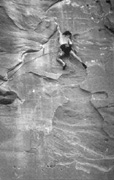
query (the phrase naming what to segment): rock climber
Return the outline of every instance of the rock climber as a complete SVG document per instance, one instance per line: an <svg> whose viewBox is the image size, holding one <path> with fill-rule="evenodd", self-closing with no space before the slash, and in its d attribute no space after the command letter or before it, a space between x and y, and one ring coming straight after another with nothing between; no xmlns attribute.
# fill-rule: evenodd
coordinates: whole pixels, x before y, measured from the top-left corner
<svg viewBox="0 0 114 180"><path fill-rule="evenodd" d="M84 68L86 69L87 67L77 55L75 50L73 50L72 39L72 35L69 31L65 31L63 34L61 33L59 28L58 27L59 35L59 40L60 46L58 54L57 60L62 66L64 71L67 65L64 61L63 59L66 57L70 56L71 55L79 61L80 61Z"/></svg>

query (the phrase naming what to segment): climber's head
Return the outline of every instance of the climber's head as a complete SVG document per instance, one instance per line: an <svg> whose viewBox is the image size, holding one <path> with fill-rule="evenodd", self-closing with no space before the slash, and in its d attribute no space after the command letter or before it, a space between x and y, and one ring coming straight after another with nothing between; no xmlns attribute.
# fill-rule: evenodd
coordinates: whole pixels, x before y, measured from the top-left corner
<svg viewBox="0 0 114 180"><path fill-rule="evenodd" d="M71 35L70 31L66 31L62 34L65 36L69 38L70 40L72 37L72 33Z"/></svg>

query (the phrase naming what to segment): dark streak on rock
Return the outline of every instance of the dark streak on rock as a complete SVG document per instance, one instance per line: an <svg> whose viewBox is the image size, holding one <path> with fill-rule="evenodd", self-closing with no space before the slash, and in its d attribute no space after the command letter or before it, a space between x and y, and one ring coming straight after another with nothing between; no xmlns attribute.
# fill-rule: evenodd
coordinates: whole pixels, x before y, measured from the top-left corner
<svg viewBox="0 0 114 180"><path fill-rule="evenodd" d="M110 138L111 139L109 135L104 129L103 127L103 123L102 126L100 128L102 131L103 136L104 134L105 140L106 141L110 140L108 139ZM103 122L105 121L103 116L102 115L99 111L98 108L95 107L91 101L90 102L90 103L94 108L99 115ZM113 137L112 140L114 140Z"/></svg>
<svg viewBox="0 0 114 180"><path fill-rule="evenodd" d="M99 3L99 0L94 1L97 3Z"/></svg>
<svg viewBox="0 0 114 180"><path fill-rule="evenodd" d="M114 28L113 27L109 27L106 25L103 26L114 35Z"/></svg>
<svg viewBox="0 0 114 180"><path fill-rule="evenodd" d="M5 76L1 76L0 74L0 80L4 81L8 81L8 80Z"/></svg>
<svg viewBox="0 0 114 180"><path fill-rule="evenodd" d="M52 4L47 8L46 12L56 4L63 1L64 0L58 0Z"/></svg>
<svg viewBox="0 0 114 180"><path fill-rule="evenodd" d="M108 103L110 104L103 106L104 107L100 107L97 109L101 109L114 107L114 103L110 103L112 104Z"/></svg>
<svg viewBox="0 0 114 180"><path fill-rule="evenodd" d="M82 90L80 91L87 93L91 95L92 93L91 92L87 90L82 88L83 87L78 87Z"/></svg>
<svg viewBox="0 0 114 180"><path fill-rule="evenodd" d="M22 54L22 55L32 53L39 52L41 50L29 49Z"/></svg>
<svg viewBox="0 0 114 180"><path fill-rule="evenodd" d="M106 0L106 3L111 4L111 1L110 0Z"/></svg>
<svg viewBox="0 0 114 180"><path fill-rule="evenodd" d="M12 71L22 64L22 62L19 62L19 63L12 67L8 69L8 73Z"/></svg>
<svg viewBox="0 0 114 180"><path fill-rule="evenodd" d="M12 91L8 91L0 90L0 104L5 105L11 104L18 98L20 100L21 100L17 94L15 93L17 92Z"/></svg>
<svg viewBox="0 0 114 180"><path fill-rule="evenodd" d="M27 153L34 153L34 155L37 151L37 149L36 148L32 148L29 150L24 151Z"/></svg>
<svg viewBox="0 0 114 180"><path fill-rule="evenodd" d="M108 93L106 91L102 91L92 92L88 90L84 89L81 87L80 88L81 90L92 95L105 95L108 99Z"/></svg>
<svg viewBox="0 0 114 180"><path fill-rule="evenodd" d="M48 41L47 42L54 36L57 31L57 26L51 35L50 34Z"/></svg>
<svg viewBox="0 0 114 180"><path fill-rule="evenodd" d="M113 6L111 0L106 0L106 3L110 5L110 10L113 10Z"/></svg>
<svg viewBox="0 0 114 180"><path fill-rule="evenodd" d="M46 77L45 75L41 75L37 73L31 72L27 72L29 73L39 77L44 79L50 82L51 81L55 81L53 82L57 81L57 80L50 77Z"/></svg>
<svg viewBox="0 0 114 180"><path fill-rule="evenodd" d="M91 94L100 95L105 95L108 99L108 93L104 91L97 91L99 92L95 92Z"/></svg>
<svg viewBox="0 0 114 180"><path fill-rule="evenodd" d="M47 77L43 77L46 81L51 82L58 82L58 81L52 78Z"/></svg>

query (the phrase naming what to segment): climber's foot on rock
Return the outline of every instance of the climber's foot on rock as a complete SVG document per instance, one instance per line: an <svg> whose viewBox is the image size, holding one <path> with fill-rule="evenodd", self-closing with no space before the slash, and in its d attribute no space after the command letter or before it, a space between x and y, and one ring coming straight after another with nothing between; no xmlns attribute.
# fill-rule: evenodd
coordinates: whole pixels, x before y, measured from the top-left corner
<svg viewBox="0 0 114 180"><path fill-rule="evenodd" d="M66 66L66 62L63 66L63 70L65 70L67 65Z"/></svg>
<svg viewBox="0 0 114 180"><path fill-rule="evenodd" d="M87 69L87 67L83 62L82 64L85 69Z"/></svg>

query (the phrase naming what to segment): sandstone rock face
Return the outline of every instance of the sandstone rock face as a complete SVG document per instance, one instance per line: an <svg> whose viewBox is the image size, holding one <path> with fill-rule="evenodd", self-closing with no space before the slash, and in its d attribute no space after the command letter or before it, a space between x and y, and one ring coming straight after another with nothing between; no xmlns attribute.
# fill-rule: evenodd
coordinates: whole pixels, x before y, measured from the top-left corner
<svg viewBox="0 0 114 180"><path fill-rule="evenodd" d="M114 5L113 0L53 0L14 0L1 0L0 3L0 180L52 180L84 180L88 179L93 180L114 180ZM59 38L58 26L62 33L68 30L74 35L72 39L75 50L78 55L87 66L86 71L80 62L72 57L66 58L67 68L63 71L61 66L56 60L59 47L58 37Z"/></svg>

